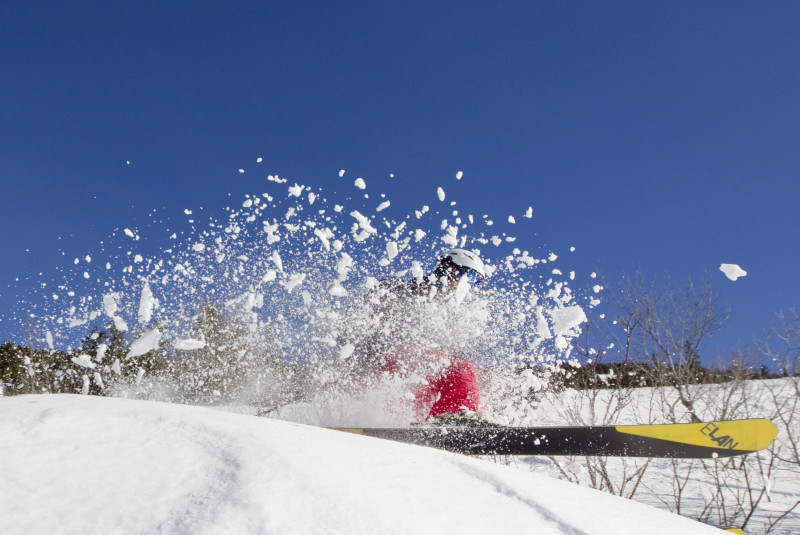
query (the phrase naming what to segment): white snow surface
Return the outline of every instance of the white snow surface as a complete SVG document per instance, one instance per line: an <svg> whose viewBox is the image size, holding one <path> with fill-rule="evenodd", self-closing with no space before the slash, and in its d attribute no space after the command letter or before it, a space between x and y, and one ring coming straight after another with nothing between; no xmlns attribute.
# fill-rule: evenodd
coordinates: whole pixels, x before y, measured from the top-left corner
<svg viewBox="0 0 800 535"><path fill-rule="evenodd" d="M603 534L615 533L682 534L720 533L717 529L655 508L545 476L454 454L280 421L198 407L80 395L39 395L0 398L0 501L3 505L3 526L11 532L31 535L57 533L277 534L314 533L376 534L476 533Z"/></svg>

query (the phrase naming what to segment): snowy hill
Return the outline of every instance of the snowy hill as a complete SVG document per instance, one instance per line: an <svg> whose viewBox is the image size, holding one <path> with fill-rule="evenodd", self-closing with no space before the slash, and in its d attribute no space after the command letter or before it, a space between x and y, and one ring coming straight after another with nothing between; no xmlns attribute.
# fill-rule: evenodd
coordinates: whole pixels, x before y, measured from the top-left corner
<svg viewBox="0 0 800 535"><path fill-rule="evenodd" d="M10 533L42 534L59 533L184 533L188 534L391 533L480 533L595 534L623 533L678 534L720 533L719 530L652 507L540 475L458 455L285 422L194 407L143 401L71 395L41 395L0 398L0 501L3 505L3 527Z"/></svg>

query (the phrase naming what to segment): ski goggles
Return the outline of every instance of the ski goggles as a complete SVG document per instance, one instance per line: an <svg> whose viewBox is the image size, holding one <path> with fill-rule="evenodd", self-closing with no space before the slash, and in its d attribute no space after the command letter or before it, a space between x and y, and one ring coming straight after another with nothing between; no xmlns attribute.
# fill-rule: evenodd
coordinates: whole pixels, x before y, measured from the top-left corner
<svg viewBox="0 0 800 535"><path fill-rule="evenodd" d="M456 276L458 280L465 278L471 286L475 287L481 284L483 280L482 275L475 270L471 268L467 267L456 267L454 270Z"/></svg>

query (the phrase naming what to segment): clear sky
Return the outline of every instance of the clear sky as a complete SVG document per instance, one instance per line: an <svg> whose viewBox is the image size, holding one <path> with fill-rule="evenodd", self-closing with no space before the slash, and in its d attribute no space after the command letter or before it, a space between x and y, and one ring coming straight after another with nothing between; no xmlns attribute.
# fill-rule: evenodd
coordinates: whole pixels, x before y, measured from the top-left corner
<svg viewBox="0 0 800 535"><path fill-rule="evenodd" d="M369 182L394 175L399 194L391 202L412 207L435 197L436 186L450 184L457 171L463 171L462 198L479 212L501 216L534 207L533 232L520 237L521 245L570 255L570 267L583 274L595 271L615 282L624 273L667 274L678 282L709 273L733 315L719 342L731 347L761 334L778 312L800 305L800 237L796 215L800 189L800 2L700 2L326 2L86 1L70 3L34 0L0 5L0 166L3 200L0 234L0 312L10 309L21 286L35 288L37 277L95 248L116 229L140 225L156 211L175 218L186 209L217 209L260 187L267 173L322 187L337 182L340 168ZM718 269L721 262L739 264L749 275L732 283Z"/></svg>

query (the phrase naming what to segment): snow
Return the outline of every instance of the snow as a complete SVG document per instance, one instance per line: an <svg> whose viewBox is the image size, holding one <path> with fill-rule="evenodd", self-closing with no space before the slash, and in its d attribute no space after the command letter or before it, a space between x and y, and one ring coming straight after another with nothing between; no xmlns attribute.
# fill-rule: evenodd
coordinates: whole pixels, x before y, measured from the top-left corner
<svg viewBox="0 0 800 535"><path fill-rule="evenodd" d="M556 335L563 335L587 321L587 317L581 307L577 306L571 306L551 311L551 316L553 320L553 330Z"/></svg>
<svg viewBox="0 0 800 535"><path fill-rule="evenodd" d="M153 311L156 305L156 301L148 283L145 283L143 287L140 299L140 304L138 314L138 319L141 324L147 324L151 320Z"/></svg>
<svg viewBox="0 0 800 535"><path fill-rule="evenodd" d="M340 282L346 280L350 271L354 264L353 260L348 254L343 252L338 262L337 263L336 270L338 274L338 278L337 281Z"/></svg>
<svg viewBox="0 0 800 535"><path fill-rule="evenodd" d="M352 355L355 350L355 346L351 343L347 343L341 347L339 357L343 360L348 358Z"/></svg>
<svg viewBox="0 0 800 535"><path fill-rule="evenodd" d="M207 301L242 328L235 356L253 363L246 351L272 336L288 364L318 365L322 376L331 361L348 368L360 339L338 342L341 315L378 286L378 279L423 278L430 274L437 254L446 246L478 249L489 243L486 270L492 281L472 292L462 280L452 296L409 318L428 318L405 325L423 338L441 342L459 352L468 347L481 367L533 365L542 370L568 358L586 320L587 297L572 293L567 285L576 274L555 255L538 249L533 255L517 249L501 223L494 237L483 232L494 224L488 214L479 219L453 209L458 199L450 191L447 209L431 209L433 199L414 199L417 210L395 202L380 194L380 201L335 197L329 192L270 175L266 179L288 189L288 195L248 194L232 203L227 216L180 235L167 230L175 244L159 257L139 254L125 236L139 242L139 234L126 228L109 259L100 252L76 259L75 280L42 293L49 300L38 319L49 347L82 340L91 326L112 323L132 344L126 358L102 343L95 356L77 355L71 369L78 391L168 399L176 389L157 373L145 374L139 357L159 348L170 358L190 358L214 351L214 340L197 327L197 309ZM334 447L293 451L299 428L257 419L241 420L235 431L216 421L216 411L188 416L174 411L199 410L129 403L109 412L82 405L85 412L116 421L126 415L131 436L110 425L107 435L85 431L110 443L109 451L92 449L101 467L115 462L114 452L137 449L147 434L154 438L139 448L149 453L140 460L139 450L113 470L132 489L109 489L97 466L68 468L82 446L68 434L53 441L61 449L44 463L54 477L76 481L79 473L89 490L53 510L76 510L76 523L108 519L113 509L123 511L111 531L123 532L393 532L471 532L520 531L516 516L543 533L592 533L598 529L573 520L533 487L554 488L550 482L453 456L435 457L443 467L416 471L409 478L398 466L406 461L428 466L436 463L393 445L363 446L369 439L337 438L318 430L306 430L304 436L320 444L347 439L347 454ZM525 215L494 215L527 234L531 207ZM279 376L257 384L267 390L263 403L281 402L283 394L267 382L282 383ZM85 283L79 276L90 262L108 270ZM256 484L249 480L265 472L276 479L290 472L296 478L284 486L273 478ZM27 478L27 472L8 472L0 463L0 484ZM139 406L162 413L151 426L138 419ZM199 424L177 429L168 421L211 421L194 440ZM252 439L264 450L257 458L237 442ZM330 404L316 405L310 400L305 408L327 416ZM69 412L66 427L80 429L84 420ZM152 482L132 480L137 462ZM339 412L364 426L360 410ZM167 489L163 503L149 496L160 487ZM302 417L302 423L331 425L331 421ZM187 459L174 462L173 448L183 449ZM311 474L319 472L325 491L318 490ZM560 493L563 503L580 503L577 497ZM27 464L37 471L39 458L32 455ZM446 202L443 187L435 189L439 202ZM169 468L180 483L158 480L168 477ZM287 472L272 456L297 469ZM463 504L452 495L463 486ZM362 482L377 493L373 499L361 486ZM402 461L382 448L402 452ZM43 437L56 431L41 427ZM362 503L376 511L364 513ZM513 309L512 315L494 313Z"/></svg>
<svg viewBox="0 0 800 535"><path fill-rule="evenodd" d="M175 349L182 350L194 350L203 348L206 344L203 340L189 339L180 339L175 341L174 345Z"/></svg>
<svg viewBox="0 0 800 535"><path fill-rule="evenodd" d="M387 256L390 261L394 259L398 254L399 250L398 246L396 242L391 241L386 244L386 250Z"/></svg>
<svg viewBox="0 0 800 535"><path fill-rule="evenodd" d="M112 317L114 316L118 308L117 301L119 298L119 294L113 293L103 295L103 303L105 312L107 316Z"/></svg>
<svg viewBox="0 0 800 535"><path fill-rule="evenodd" d="M276 266L278 270L282 272L283 270L283 265L281 257L277 250L272 253L271 259Z"/></svg>
<svg viewBox="0 0 800 535"><path fill-rule="evenodd" d="M293 289L302 283L305 279L306 275L302 273L290 274L288 281L284 282L283 284L287 292L291 293Z"/></svg>
<svg viewBox="0 0 800 535"><path fill-rule="evenodd" d="M150 351L158 349L162 334L158 329L152 329L141 336L131 343L130 348L126 356L129 359L143 355Z"/></svg>
<svg viewBox="0 0 800 535"><path fill-rule="evenodd" d="M362 237L370 234L376 234L377 230L371 225L370 220L358 211L353 211L349 214L356 219L358 224L358 227L362 229Z"/></svg>
<svg viewBox="0 0 800 535"><path fill-rule="evenodd" d="M71 361L75 364L82 367L92 369L96 367L95 363L91 361L91 356L84 354L72 358Z"/></svg>
<svg viewBox="0 0 800 535"><path fill-rule="evenodd" d="M97 347L95 361L99 363L102 362L105 356L106 350L107 352L108 347L109 346L104 343L100 343Z"/></svg>
<svg viewBox="0 0 800 535"><path fill-rule="evenodd" d="M295 184L295 185L288 188L289 196L300 197L305 187L296 183Z"/></svg>
<svg viewBox="0 0 800 535"><path fill-rule="evenodd" d="M726 276L729 280L735 281L739 278L747 275L747 272L740 267L740 266L736 264L732 264L722 263L719 268Z"/></svg>
<svg viewBox="0 0 800 535"><path fill-rule="evenodd" d="M329 289L329 293L336 297L344 297L348 295L348 291L339 283L337 282Z"/></svg>
<svg viewBox="0 0 800 535"><path fill-rule="evenodd" d="M9 396L0 400L0 501L3 505L3 525L17 533L35 534L152 533L188 534L267 533L278 535L300 533L366 534L449 533L473 534L502 533L573 534L645 533L652 534L717 534L719 530L656 508L541 475L454 454L323 429L204 408L116 398L70 395Z"/></svg>

